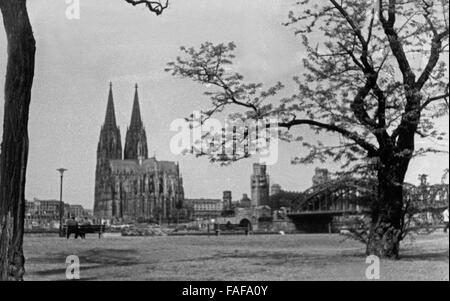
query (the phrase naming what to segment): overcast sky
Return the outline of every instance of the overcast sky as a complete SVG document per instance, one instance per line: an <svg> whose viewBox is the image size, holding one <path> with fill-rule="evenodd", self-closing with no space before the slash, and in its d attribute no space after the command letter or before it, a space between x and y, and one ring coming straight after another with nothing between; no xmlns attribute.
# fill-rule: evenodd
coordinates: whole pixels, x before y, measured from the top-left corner
<svg viewBox="0 0 450 301"><path fill-rule="evenodd" d="M247 79L271 85L280 80L286 82L301 71L302 46L291 30L281 25L295 0L171 0L171 7L162 16L156 17L143 8L130 6L122 0L81 0L81 19L69 21L65 15L67 5L64 0L34 0L27 3L37 43L36 76L33 89L29 123L30 147L26 194L27 199L59 198L59 178L56 168L67 167L64 189L64 200L93 208L96 150L101 126L104 119L109 81L113 82L116 115L123 140L130 119L135 81L139 84L142 117L147 130L150 155L156 154L157 159L179 161L184 178L186 198L200 197L221 198L222 190L233 190L235 200L250 192L250 178L253 160L242 161L230 167L212 165L205 159L172 155L168 146L174 133L169 130L170 123L175 119L189 115L192 111L208 107L200 85L172 77L163 71L166 63L178 56L180 46L197 46L204 41L221 42L235 41L237 45L237 66ZM281 144L279 164L269 168L272 180L288 190L303 190L311 186L311 178L317 165L295 166L290 165L291 158L303 153L298 144ZM413 161L407 179L416 184L418 172L428 173L432 182L439 182L443 170L448 164L448 155L433 155ZM6 66L6 48L4 31L0 30L0 78L4 78ZM448 132L448 118L440 124ZM313 133L304 128L305 136L313 138ZM3 119L3 107L0 107L0 118Z"/></svg>

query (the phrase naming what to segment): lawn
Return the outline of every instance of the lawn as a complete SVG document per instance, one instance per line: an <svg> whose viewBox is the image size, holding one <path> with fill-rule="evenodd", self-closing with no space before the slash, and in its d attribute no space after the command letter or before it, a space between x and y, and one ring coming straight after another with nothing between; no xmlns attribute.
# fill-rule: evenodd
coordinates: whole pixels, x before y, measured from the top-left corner
<svg viewBox="0 0 450 301"><path fill-rule="evenodd" d="M67 255L75 255L79 257L81 266L80 275L82 280L229 280L241 281L276 280L366 280L365 273L367 266L363 245L336 235L271 235L206 237L202 236L160 237L107 237L99 240L96 235L89 235L86 240L63 239L50 235L26 235L24 245L26 260L26 272L25 280L65 280ZM440 232L431 235L416 237L414 241L403 242L401 261L381 261L380 280L449 280L449 236Z"/></svg>

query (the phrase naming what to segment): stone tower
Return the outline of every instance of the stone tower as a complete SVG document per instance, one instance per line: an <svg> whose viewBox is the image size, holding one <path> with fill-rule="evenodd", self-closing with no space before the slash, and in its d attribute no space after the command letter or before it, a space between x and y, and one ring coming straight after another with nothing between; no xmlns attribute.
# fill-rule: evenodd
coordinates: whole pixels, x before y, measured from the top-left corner
<svg viewBox="0 0 450 301"><path fill-rule="evenodd" d="M116 122L115 112L112 88L112 83L110 83L109 93L108 97L106 113L104 123L101 129L97 150L96 178L95 179L95 195L94 212L104 211L109 209L99 207L99 203L109 197L112 193L110 184L108 181L110 173L109 166L110 160L122 160L122 150L120 130Z"/></svg>
<svg viewBox="0 0 450 301"><path fill-rule="evenodd" d="M225 209L230 209L232 206L232 191L224 191L223 194L223 205Z"/></svg>
<svg viewBox="0 0 450 301"><path fill-rule="evenodd" d="M266 165L262 164L254 164L253 169L253 174L251 177L251 184L252 202L252 206L257 206L270 205L269 192L270 183Z"/></svg>
<svg viewBox="0 0 450 301"><path fill-rule="evenodd" d="M138 87L136 83L135 89L135 93L133 105L130 125L127 130L126 137L124 153L124 160L138 160L141 162L144 160L148 159L148 148L147 143L146 132L142 120L140 110L138 92Z"/></svg>
<svg viewBox="0 0 450 301"><path fill-rule="evenodd" d="M316 186L327 183L330 179L329 173L328 169L324 168L317 168L316 167L314 176L312 178L312 183L313 187Z"/></svg>
<svg viewBox="0 0 450 301"><path fill-rule="evenodd" d="M273 184L271 187L271 190L270 195L273 196L281 193L282 192L282 188L281 185L277 184Z"/></svg>

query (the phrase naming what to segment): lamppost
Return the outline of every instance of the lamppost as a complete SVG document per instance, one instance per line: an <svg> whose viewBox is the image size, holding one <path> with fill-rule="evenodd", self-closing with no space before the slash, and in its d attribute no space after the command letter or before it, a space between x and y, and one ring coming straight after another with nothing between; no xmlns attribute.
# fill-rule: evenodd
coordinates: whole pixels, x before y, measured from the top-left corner
<svg viewBox="0 0 450 301"><path fill-rule="evenodd" d="M60 168L56 170L60 172L60 200L59 217L60 221L59 232L59 236L62 237L63 237L63 219L64 205L62 200L63 182L63 175L66 170L68 169Z"/></svg>

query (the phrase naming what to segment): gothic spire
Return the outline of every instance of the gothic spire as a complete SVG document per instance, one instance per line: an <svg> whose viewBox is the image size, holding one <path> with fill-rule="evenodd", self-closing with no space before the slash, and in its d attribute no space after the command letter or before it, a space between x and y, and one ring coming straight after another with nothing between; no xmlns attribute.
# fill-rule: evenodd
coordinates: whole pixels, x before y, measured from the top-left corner
<svg viewBox="0 0 450 301"><path fill-rule="evenodd" d="M122 159L122 150L120 130L116 122L114 105L112 89L112 83L110 82L109 94L108 99L105 119L104 124L101 129L99 141L97 151L97 158L102 164L109 160Z"/></svg>
<svg viewBox="0 0 450 301"><path fill-rule="evenodd" d="M135 88L135 92L132 113L130 125L127 131L125 143L124 156L125 160L137 160L141 158L146 159L148 158L148 151L146 134L141 117L139 102L138 91L138 87L136 83Z"/></svg>
<svg viewBox="0 0 450 301"><path fill-rule="evenodd" d="M131 118L130 127L131 128L139 128L143 127L140 110L139 100L138 91L138 86L136 83L135 88L135 92L133 105Z"/></svg>
<svg viewBox="0 0 450 301"><path fill-rule="evenodd" d="M110 81L110 87L109 91L107 107L104 125L105 128L116 128L117 126L116 122L114 105L112 89L112 84Z"/></svg>

